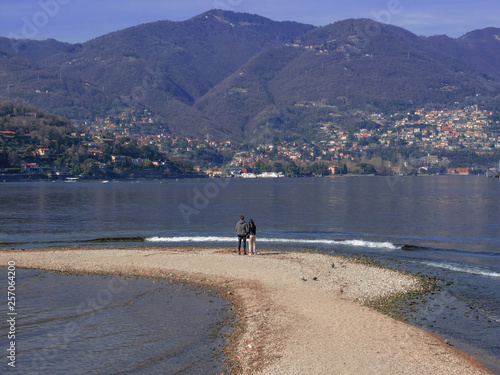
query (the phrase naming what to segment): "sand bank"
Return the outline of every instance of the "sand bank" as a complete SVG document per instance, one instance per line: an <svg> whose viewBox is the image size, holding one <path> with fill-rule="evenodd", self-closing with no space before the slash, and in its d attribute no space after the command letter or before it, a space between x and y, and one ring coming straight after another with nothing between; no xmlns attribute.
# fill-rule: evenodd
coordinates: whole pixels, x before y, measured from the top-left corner
<svg viewBox="0 0 500 375"><path fill-rule="evenodd" d="M228 296L242 312L239 321L241 329L231 345L230 364L234 373L251 374L322 374L490 374L476 360L446 344L439 338L428 332L393 319L362 305L368 300L394 293L408 291L419 287L417 280L409 276L393 271L358 263L341 257L304 253L279 253L265 252L257 256L241 256L222 250L153 249L149 250L71 250L19 251L0 252L0 261L3 266L13 259L19 268L36 268L67 272L107 273L170 278L216 286Z"/></svg>

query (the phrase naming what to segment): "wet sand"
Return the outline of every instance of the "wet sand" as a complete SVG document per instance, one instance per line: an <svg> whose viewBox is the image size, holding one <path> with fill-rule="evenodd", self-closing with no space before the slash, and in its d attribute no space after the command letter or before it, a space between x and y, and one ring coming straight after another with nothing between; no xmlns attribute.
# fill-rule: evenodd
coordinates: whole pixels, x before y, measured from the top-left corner
<svg viewBox="0 0 500 375"><path fill-rule="evenodd" d="M8 261L14 260L18 268L37 268L62 272L77 272L95 274L116 274L166 278L212 286L220 290L233 302L238 325L229 341L227 360L233 374L460 374L491 374L477 360L454 348L433 334L386 316L363 305L370 300L396 293L411 291L420 287L417 279L398 272L361 263L345 258L319 254L291 252L264 252L256 256L240 256L229 250L204 249L94 250L82 250L0 251L0 263L6 266Z"/></svg>

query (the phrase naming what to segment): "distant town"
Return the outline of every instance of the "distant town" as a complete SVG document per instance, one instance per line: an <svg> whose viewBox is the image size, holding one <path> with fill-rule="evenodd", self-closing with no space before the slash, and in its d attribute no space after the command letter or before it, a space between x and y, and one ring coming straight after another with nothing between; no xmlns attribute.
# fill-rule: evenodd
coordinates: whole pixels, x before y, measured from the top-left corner
<svg viewBox="0 0 500 375"><path fill-rule="evenodd" d="M125 178L219 177L270 178L289 176L320 176L354 174L392 175L443 174L455 174L459 175L480 174L498 177L500 172L500 127L498 114L473 106L450 110L433 110L419 109L411 112L388 114L357 111L351 114L351 126L342 123L335 113L330 113L330 120L309 124L316 140L304 141L282 141L275 138L272 142L257 145L225 140L214 140L175 136L147 110L132 109L113 115L95 118L80 125L79 131L57 139L42 137L40 131L36 133L7 130L0 131L0 140L4 146L18 144L19 153L7 156L11 167L0 170L2 179L27 178L96 178L100 179ZM27 111L21 116L28 121L33 121L43 114ZM319 106L323 104L303 102L295 105L306 106ZM44 147L35 146L34 139L40 139ZM53 134L54 130L45 130L45 134Z"/></svg>
<svg viewBox="0 0 500 375"><path fill-rule="evenodd" d="M353 114L363 120L368 120L368 126L352 132L340 129L335 120L319 123L319 135L322 140L300 143L282 141L278 143L244 147L230 140L216 142L205 139L172 136L161 131L155 133L155 119L147 110L137 114L136 110L98 119L87 124L95 139L88 149L90 153L99 153L100 144L110 141L99 137L106 132L112 132L114 136L136 139L138 143L152 147L175 158L187 158L193 161L194 172L211 176L274 177L300 173L300 169L313 164L320 165L312 174L372 173L401 175L406 174L455 174L466 175L474 172L473 167L466 165L452 166L447 157L438 157L444 151L469 150L479 154L500 151L499 119L492 111L480 110L476 105L461 109L445 110L430 110L420 109L413 112L391 114L358 112ZM396 163L385 160L378 155L368 159L366 155L377 155L376 150L390 149L397 146L412 146L421 150L425 155L418 158L403 158ZM197 151L210 149L224 154L230 154L231 158L215 165L197 165L195 155ZM498 168L490 166L481 172L493 174L498 173ZM300 105L319 105L315 103L304 103Z"/></svg>

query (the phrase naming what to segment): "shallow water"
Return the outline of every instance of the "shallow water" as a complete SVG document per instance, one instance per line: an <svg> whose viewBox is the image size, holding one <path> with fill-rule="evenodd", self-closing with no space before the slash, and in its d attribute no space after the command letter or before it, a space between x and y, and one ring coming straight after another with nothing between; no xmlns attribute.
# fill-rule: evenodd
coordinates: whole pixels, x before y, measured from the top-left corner
<svg viewBox="0 0 500 375"><path fill-rule="evenodd" d="M18 269L16 277L17 310L16 339L16 369L8 368L5 358L1 365L8 373L25 375L34 374L211 374L229 373L223 362L222 349L226 341L226 335L230 332L228 302L209 292L207 288L176 284L165 280L138 279L134 277L73 275L65 275L35 270ZM2 284L6 285L6 269L2 269ZM8 349L6 337L2 337L2 349ZM2 321L2 332L8 331Z"/></svg>

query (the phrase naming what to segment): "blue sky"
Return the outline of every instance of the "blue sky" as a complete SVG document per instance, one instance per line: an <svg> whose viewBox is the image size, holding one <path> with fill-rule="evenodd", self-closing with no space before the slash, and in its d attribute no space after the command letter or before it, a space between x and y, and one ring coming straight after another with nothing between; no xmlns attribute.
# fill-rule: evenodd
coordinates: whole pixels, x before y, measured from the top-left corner
<svg viewBox="0 0 500 375"><path fill-rule="evenodd" d="M417 34L426 36L444 34L455 38L461 36L469 31L490 26L500 27L500 1L496 0L254 0L63 0L0 0L0 36L41 40L51 38L72 43L83 42L110 32L145 23L161 20L182 21L214 8L253 13L278 21L288 20L322 26L349 18L369 18L403 27Z"/></svg>

